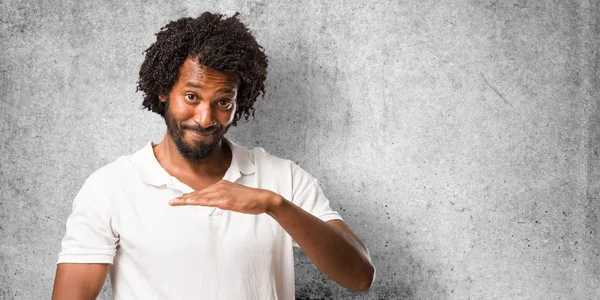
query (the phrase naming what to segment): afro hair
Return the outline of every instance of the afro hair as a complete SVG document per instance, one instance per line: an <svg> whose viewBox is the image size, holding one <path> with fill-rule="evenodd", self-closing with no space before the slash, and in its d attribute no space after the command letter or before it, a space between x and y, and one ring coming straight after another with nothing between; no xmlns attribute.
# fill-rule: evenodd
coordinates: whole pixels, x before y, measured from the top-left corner
<svg viewBox="0 0 600 300"><path fill-rule="evenodd" d="M165 26L156 34L157 39L145 52L145 59L140 68L137 90L143 92L144 96L142 107L165 117L165 103L159 100L159 95L167 95L177 81L179 74L179 69L186 59L190 58L207 67L221 71L235 74L240 82L237 99L238 107L235 113L232 125L237 125L237 121L244 117L247 121L249 116L254 114L254 104L260 94L264 95L265 91L264 84L267 73L268 61L263 49L257 42L248 29L237 17L238 13L226 19L224 15L206 12L196 18L183 18L171 22Z"/></svg>

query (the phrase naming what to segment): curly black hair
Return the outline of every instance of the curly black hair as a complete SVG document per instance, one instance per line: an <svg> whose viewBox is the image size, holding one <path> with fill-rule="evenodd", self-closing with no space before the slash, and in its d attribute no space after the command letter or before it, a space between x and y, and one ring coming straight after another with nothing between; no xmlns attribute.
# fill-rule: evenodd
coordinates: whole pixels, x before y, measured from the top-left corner
<svg viewBox="0 0 600 300"><path fill-rule="evenodd" d="M142 106L146 109L165 117L165 103L160 101L158 95L168 95L178 78L180 68L188 56L203 65L221 71L235 74L240 82L237 99L238 106L231 124L235 126L242 116L247 120L250 115L254 116L254 104L258 96L265 93L264 83L267 73L268 61L263 49L256 41L248 29L237 17L238 13L226 19L224 15L205 12L196 18L183 18L169 23L158 32L156 41L145 52L145 59L140 68L137 91L142 91L144 95Z"/></svg>

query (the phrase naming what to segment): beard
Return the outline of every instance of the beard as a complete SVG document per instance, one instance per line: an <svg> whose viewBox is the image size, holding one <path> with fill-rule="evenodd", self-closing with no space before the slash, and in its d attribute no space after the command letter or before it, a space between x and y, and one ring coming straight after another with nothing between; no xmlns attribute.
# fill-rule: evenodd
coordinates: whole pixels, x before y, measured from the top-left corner
<svg viewBox="0 0 600 300"><path fill-rule="evenodd" d="M220 145L224 135L227 130L223 130L223 126L219 125L215 125L207 128L198 125L194 126L179 126L177 122L169 109L169 104L170 100L168 96L165 105L165 115L164 119L167 127L167 131L182 157L186 160L199 163L204 161L209 158L216 148ZM195 132L204 134L209 133L213 134L212 142L208 143L204 143L203 141L195 141L191 144L184 140L185 130L190 130Z"/></svg>

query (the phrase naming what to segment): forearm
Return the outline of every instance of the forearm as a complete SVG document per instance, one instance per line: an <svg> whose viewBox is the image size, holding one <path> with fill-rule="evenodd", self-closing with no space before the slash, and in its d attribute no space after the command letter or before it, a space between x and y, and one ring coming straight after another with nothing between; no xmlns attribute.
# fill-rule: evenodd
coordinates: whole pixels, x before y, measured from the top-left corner
<svg viewBox="0 0 600 300"><path fill-rule="evenodd" d="M374 274L374 268L370 261L367 249L351 231L347 232L323 221L305 211L291 202L284 199L277 195L273 205L267 212L272 217L283 227L298 244L317 267L327 276L342 286L352 291L364 291L370 287ZM347 228L342 221L338 221L342 228Z"/></svg>

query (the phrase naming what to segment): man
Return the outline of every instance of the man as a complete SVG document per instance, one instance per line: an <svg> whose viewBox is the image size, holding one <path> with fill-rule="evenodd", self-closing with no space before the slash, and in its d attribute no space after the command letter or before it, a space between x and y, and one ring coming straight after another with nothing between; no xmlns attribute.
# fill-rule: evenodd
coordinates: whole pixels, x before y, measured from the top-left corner
<svg viewBox="0 0 600 300"><path fill-rule="evenodd" d="M269 155L261 148L248 149L223 138L229 127L253 113L255 100L264 90L267 62L264 52L236 15L228 18L218 14L205 13L196 19L184 18L170 23L158 32L156 42L148 48L141 68L138 89L144 93L144 107L161 115L167 124L167 133L159 144L151 142L134 154L122 157L93 173L86 181L75 199L59 257L52 299L88 299L97 297L109 270L115 299L294 299L293 245L299 245L319 269L330 278L351 291L363 291L369 288L374 278L374 269L366 248L329 204L314 178L292 162Z"/></svg>

